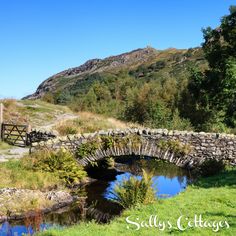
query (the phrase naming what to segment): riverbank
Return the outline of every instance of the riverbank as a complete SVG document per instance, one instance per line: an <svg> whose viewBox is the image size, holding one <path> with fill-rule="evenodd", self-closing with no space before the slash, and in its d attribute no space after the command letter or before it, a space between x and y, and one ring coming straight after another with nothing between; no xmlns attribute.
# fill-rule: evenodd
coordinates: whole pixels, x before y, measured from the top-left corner
<svg viewBox="0 0 236 236"><path fill-rule="evenodd" d="M79 199L79 197L73 196L67 191L57 190L44 192L37 190L21 189L11 188L4 188L0 190L0 223L11 220L17 220L24 219L31 211L32 215L37 210L43 213L47 213L58 209L68 205Z"/></svg>
<svg viewBox="0 0 236 236"><path fill-rule="evenodd" d="M101 225L94 222L84 222L76 226L61 230L51 230L43 232L37 235L44 236L59 236L63 235L72 236L82 235L86 236L99 235L105 236L116 235L148 235L180 235L214 235L217 233L212 230L217 230L217 226L213 227L194 227L186 229L182 232L177 226L177 220L182 215L188 218L188 220L183 219L181 224L185 228L188 221L193 221L195 216L199 217L201 216L204 222L206 221L211 222L215 221L215 225L221 221L223 222L227 221L229 228L224 224L223 228L219 227L218 231L220 235L236 235L236 168L227 169L227 170L215 176L201 179L193 185L188 186L186 190L175 197L167 199L158 200L153 204L134 209L124 211L121 217L118 217L109 224ZM138 222L144 221L148 224L148 221L151 215L157 215L159 220L163 222L170 222L172 226L171 228L166 227L163 231L155 227L147 226L135 231L136 225L126 223L126 217L130 216L130 220Z"/></svg>
<svg viewBox="0 0 236 236"><path fill-rule="evenodd" d="M70 204L77 200L80 196L74 196L71 192L71 187L76 186L80 186L91 182L90 178L87 178L86 173L83 169L79 167L73 157L69 153L60 151L60 152L39 151L33 155L24 157L18 160L10 160L6 162L0 163L0 223L6 220L23 219L28 212L39 211L44 213L53 211Z"/></svg>

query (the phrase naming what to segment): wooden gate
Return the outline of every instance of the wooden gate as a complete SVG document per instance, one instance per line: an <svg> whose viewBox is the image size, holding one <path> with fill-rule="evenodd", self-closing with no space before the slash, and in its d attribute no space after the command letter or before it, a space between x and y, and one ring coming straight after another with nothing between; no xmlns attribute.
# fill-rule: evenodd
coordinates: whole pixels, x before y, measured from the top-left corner
<svg viewBox="0 0 236 236"><path fill-rule="evenodd" d="M28 133L27 135L28 129L28 125L23 125L7 124L3 123L2 125L2 129L1 134L2 140L12 145L24 147L28 145Z"/></svg>

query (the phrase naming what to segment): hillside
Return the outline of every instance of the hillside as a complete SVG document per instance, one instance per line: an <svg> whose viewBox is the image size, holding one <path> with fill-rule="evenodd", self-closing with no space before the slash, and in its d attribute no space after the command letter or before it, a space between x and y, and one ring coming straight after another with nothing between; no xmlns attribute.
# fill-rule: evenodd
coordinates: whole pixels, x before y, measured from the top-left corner
<svg viewBox="0 0 236 236"><path fill-rule="evenodd" d="M207 65L201 48L183 49L176 49L172 48L164 50L158 50L148 47L143 49L139 49L116 56L112 56L104 59L93 59L78 67L69 69L52 76L46 80L40 85L35 93L24 99L40 99L51 103L67 105L74 111L87 111L117 118L125 121L132 122L151 127L162 127L176 129L193 129L189 121L181 118L179 106L181 94L187 86L190 75L190 68L196 66L202 70L206 69Z"/></svg>
<svg viewBox="0 0 236 236"><path fill-rule="evenodd" d="M106 73L114 75L119 75L120 70L126 70L131 73L134 72L136 78L145 77L148 73L148 77L161 75L164 73L180 75L187 73L186 71L187 67L191 62L205 66L205 62L201 48L190 49L186 50L180 50L172 48L165 50L158 50L148 47L143 49L139 49L116 56L112 56L104 59L93 59L88 61L82 65L77 67L68 69L58 73L50 77L42 83L40 84L35 93L26 97L28 99L37 99L42 97L49 92L56 94L60 92L64 89L71 88L78 85L78 81L89 80L88 76L95 74L103 75L103 73ZM145 71L141 71L141 67L148 70L146 74Z"/></svg>
<svg viewBox="0 0 236 236"><path fill-rule="evenodd" d="M113 118L105 117L92 113L86 112L82 112L76 113L72 111L66 106L51 104L43 101L37 100L24 100L4 99L0 101L0 103L4 104L4 114L3 118L5 123L22 124L30 124L33 129L45 131L53 131L61 135L65 135L69 134L93 132L97 130L104 129L126 128L135 125L119 121Z"/></svg>

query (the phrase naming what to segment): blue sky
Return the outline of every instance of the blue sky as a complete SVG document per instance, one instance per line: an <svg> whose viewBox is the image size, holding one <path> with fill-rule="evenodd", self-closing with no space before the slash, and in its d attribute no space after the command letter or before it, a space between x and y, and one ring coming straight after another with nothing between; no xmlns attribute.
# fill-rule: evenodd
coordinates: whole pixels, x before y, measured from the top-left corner
<svg viewBox="0 0 236 236"><path fill-rule="evenodd" d="M163 49L171 47L184 48L199 46L202 41L201 28L209 26L214 27L218 25L222 16L228 13L229 5L236 5L236 0L110 0L0 0L0 97L9 97L20 98L33 92L41 82L50 76L65 69L77 66L92 58L101 58L126 52L138 48L149 46L159 49Z"/></svg>

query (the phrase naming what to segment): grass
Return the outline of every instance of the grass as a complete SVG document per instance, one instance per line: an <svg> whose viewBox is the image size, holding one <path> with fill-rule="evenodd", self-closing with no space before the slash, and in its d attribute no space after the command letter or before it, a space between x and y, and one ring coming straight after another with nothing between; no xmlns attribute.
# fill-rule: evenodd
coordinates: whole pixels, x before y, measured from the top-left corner
<svg viewBox="0 0 236 236"><path fill-rule="evenodd" d="M8 162L0 163L0 188L15 188L30 189L34 190L39 189L41 190L50 189L57 187L61 187L63 185L62 184L61 180L52 173L39 171L34 171L26 169L23 164L21 160L9 160Z"/></svg>
<svg viewBox="0 0 236 236"><path fill-rule="evenodd" d="M65 106L57 105L38 100L24 100L4 99L0 100L4 105L4 121L8 123L26 124L30 124L34 128L39 129L45 126L52 126L52 128L58 131L60 135L64 135L80 133L88 133L103 129L114 129L119 128L121 129L134 126L138 127L136 124L126 123L113 118L106 117L101 115L94 114L89 112L80 112L76 114L72 112L69 108ZM63 118L64 115L74 116L78 115L78 119ZM51 130L51 127L47 128ZM58 119L61 117L63 119ZM1 145L0 148L1 151Z"/></svg>
<svg viewBox="0 0 236 236"><path fill-rule="evenodd" d="M116 119L107 117L89 112L80 112L78 113L79 119L69 120L61 122L54 127L59 133L60 135L64 135L80 133L91 133L100 130L114 129L118 128L123 129L129 127L133 127L138 125L123 122Z"/></svg>
<svg viewBox="0 0 236 236"><path fill-rule="evenodd" d="M37 100L22 100L6 99L2 99L4 100L0 100L0 103L3 103L4 107L4 121L8 123L29 124L33 127L35 127L45 125L49 123L47 122L52 122L56 121L56 120L59 115L66 114L72 114L72 112L68 107L64 106L56 105L48 103L43 101Z"/></svg>
<svg viewBox="0 0 236 236"><path fill-rule="evenodd" d="M79 166L72 155L64 150L56 152L46 151L41 151L35 152L29 156L28 155L19 160L10 160L0 164L0 188L17 188L19 191L9 195L7 191L0 192L0 216L4 215L5 216L9 214L19 214L24 213L30 210L41 209L47 208L55 204L58 204L57 200L52 199L48 199L46 194L48 190L57 190L66 192L70 189L65 188L70 184L78 183L82 178L86 177L86 173L81 166ZM23 189L23 191L19 190Z"/></svg>
<svg viewBox="0 0 236 236"><path fill-rule="evenodd" d="M2 150L6 150L12 148L10 147L13 147L8 144L4 142L0 141L0 152Z"/></svg>
<svg viewBox="0 0 236 236"><path fill-rule="evenodd" d="M58 229L46 231L39 234L41 236L61 236L65 235L70 236L90 236L94 235L99 236L122 235L129 236L142 235L146 236L157 235L199 235L203 236L218 235L236 235L236 169L231 168L215 176L201 179L196 183L188 187L185 192L183 192L173 198L165 199L161 199L150 205L144 205L139 208L132 209L124 211L121 217L117 218L109 224L101 225L94 222L82 222L81 224L61 230ZM182 215L192 221L195 215L202 215L204 220L213 221L227 221L229 224L229 229L224 228L220 229L218 233L213 232L211 228L190 228L184 231L179 230L176 225L176 220ZM146 223L151 215L157 215L159 220L167 222L169 220L172 224L173 228L161 231L154 227L144 228L144 227L139 230L135 230L136 226L132 225L129 225L129 229L127 228L126 217L130 216L130 220L135 220L138 216L140 221L136 220L136 222L140 222L145 219ZM183 221L183 225L186 226L186 221Z"/></svg>

